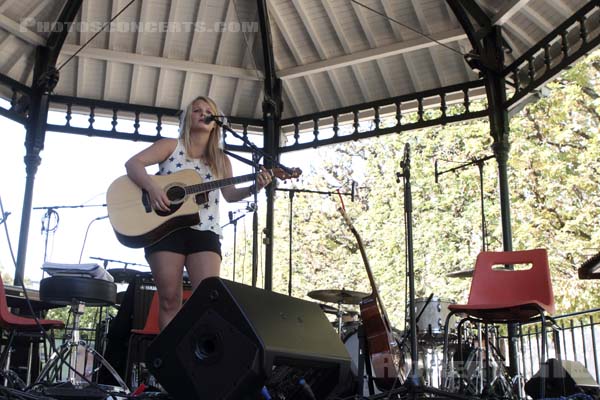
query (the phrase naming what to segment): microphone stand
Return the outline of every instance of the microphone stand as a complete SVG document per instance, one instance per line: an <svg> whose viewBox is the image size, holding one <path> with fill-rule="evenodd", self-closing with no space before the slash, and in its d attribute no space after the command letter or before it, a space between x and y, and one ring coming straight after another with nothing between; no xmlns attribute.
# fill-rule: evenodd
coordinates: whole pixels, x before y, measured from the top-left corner
<svg viewBox="0 0 600 400"><path fill-rule="evenodd" d="M468 166L474 165L478 166L479 173L480 195L481 217L482 251L486 251L487 247L487 234L485 213L484 200L483 175L483 168L486 161L495 157L496 156L491 155L476 159L474 159L471 161L443 171L438 173L437 166L437 160L435 166L435 182L438 183L438 177L446 173L454 171L461 170Z"/></svg>
<svg viewBox="0 0 600 400"><path fill-rule="evenodd" d="M306 193L326 195L336 195L339 193L340 195L351 196L352 201L354 201L355 193L355 183L353 180L352 187L352 191L343 193L328 191L321 191L302 189L276 188L275 190L278 191L288 192L290 201L289 206L289 256L288 285L288 295L291 296L292 294L292 274L293 268L292 257L292 253L293 219L293 200L295 193Z"/></svg>
<svg viewBox="0 0 600 400"><path fill-rule="evenodd" d="M401 162L402 173L396 172L396 181L398 184L403 177L404 190L405 237L407 258L407 275L409 283L409 329L411 352L411 368L404 385L397 389L392 388L387 395L389 399L393 393L408 394L411 399L421 398L420 394L427 393L450 398L464 400L470 398L454 393L447 392L436 388L421 385L418 373L418 363L417 334L415 302L414 254L412 224L412 198L410 178L410 148L409 143L405 143L404 156Z"/></svg>
<svg viewBox="0 0 600 400"><path fill-rule="evenodd" d="M49 234L50 232L54 232L58 228L59 214L54 210L65 208L76 208L99 207L106 207L106 204L102 204L88 205L83 204L81 205L59 206L51 206L33 207L32 210L46 210L46 213L44 217L47 222L45 226L43 221L42 224L41 233L45 233L45 238L44 251L43 262L47 261L47 253ZM50 229L50 220L53 214L56 216L56 225Z"/></svg>
<svg viewBox="0 0 600 400"><path fill-rule="evenodd" d="M288 284L288 296L292 296L292 270L293 272L292 264L292 239L293 231L292 233L293 225L293 199L296 191L289 191L289 227L288 225L289 232L289 258L288 256L289 261Z"/></svg>
<svg viewBox="0 0 600 400"><path fill-rule="evenodd" d="M403 160L401 162L402 173L396 173L396 180L398 184L403 177L404 189L404 204L405 226L405 238L407 258L407 274L409 282L409 320L411 360L411 370L407 380L410 385L414 386L418 385L417 365L418 363L417 340L416 323L415 306L414 257L412 229L412 198L410 178L410 147L407 142L405 145Z"/></svg>
<svg viewBox="0 0 600 400"><path fill-rule="evenodd" d="M222 226L223 229L228 225L233 225L234 232L233 249L233 264L232 281L235 282L236 278L235 271L236 273L236 264L237 230L237 222L241 219L245 217L248 213L245 213L236 218L233 218L233 214L230 210L229 215L230 222ZM253 211L255 207L253 206L247 211Z"/></svg>
<svg viewBox="0 0 600 400"><path fill-rule="evenodd" d="M252 151L252 161L245 159L226 150L224 150L225 153L241 161L250 165L254 168L255 177L254 184L254 203L258 206L258 196L256 188L257 177L260 172L260 166L259 162L261 158L270 162L272 167L278 167L290 174L293 174L292 169L284 166L249 140L246 136L241 135L215 116L211 116L208 121L213 121L223 129L242 141L245 146L249 147ZM253 222L253 239L252 262L252 286L256 288L258 271L258 207L254 207Z"/></svg>

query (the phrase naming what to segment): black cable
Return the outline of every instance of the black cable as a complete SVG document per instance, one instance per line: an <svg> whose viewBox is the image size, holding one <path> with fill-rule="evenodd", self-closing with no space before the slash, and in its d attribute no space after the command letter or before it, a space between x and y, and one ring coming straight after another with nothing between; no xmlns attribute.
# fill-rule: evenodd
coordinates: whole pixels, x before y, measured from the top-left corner
<svg viewBox="0 0 600 400"><path fill-rule="evenodd" d="M107 26L108 26L119 16L130 6L137 0L131 0L128 4L121 9L116 15L107 22L88 40L75 52L56 69L59 71L69 62L75 57L92 41L101 33L102 33Z"/></svg>
<svg viewBox="0 0 600 400"><path fill-rule="evenodd" d="M44 253L43 260L46 261L47 257L48 246L48 242L49 234L57 231L59 225L60 217L58 213L52 207L48 207L46 213L42 218L42 223L41 234L45 233ZM51 222L52 216L55 216L56 221L51 228ZM47 225L44 225L44 219L47 219Z"/></svg>
<svg viewBox="0 0 600 400"><path fill-rule="evenodd" d="M406 28L419 35L426 38L431 41L454 52L464 58L467 55L443 43L429 35L422 32L391 17L387 16L387 15L364 4L356 0L349 0L352 2L371 11L372 12L386 18L386 19Z"/></svg>
<svg viewBox="0 0 600 400"><path fill-rule="evenodd" d="M90 228L93 222L103 219L108 218L108 216L101 216L103 217L99 217L95 218L89 222L88 226L87 226L82 245L79 258L78 263L81 263L81 261L83 253L87 239L89 231Z"/></svg>

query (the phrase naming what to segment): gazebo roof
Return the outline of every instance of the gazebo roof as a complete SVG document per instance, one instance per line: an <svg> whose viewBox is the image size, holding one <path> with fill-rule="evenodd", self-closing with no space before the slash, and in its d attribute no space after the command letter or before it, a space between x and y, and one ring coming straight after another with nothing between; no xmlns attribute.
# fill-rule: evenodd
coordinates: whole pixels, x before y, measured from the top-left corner
<svg viewBox="0 0 600 400"><path fill-rule="evenodd" d="M57 65L60 69L60 80L53 94L65 96L174 109L181 109L196 95L207 94L218 102L225 114L245 118L262 119L263 75L261 37L255 0L154 0L134 1L128 8L129 0L85 1L60 53ZM276 72L283 83L284 119L475 81L479 78L463 57L472 50L468 37L447 2L440 0L267 0ZM36 45L44 45L65 1L5 0L0 5L0 73L31 87ZM494 25L502 26L506 57L504 65L511 64L589 1L583 0L475 0ZM101 26L126 7L110 26L82 48Z"/></svg>

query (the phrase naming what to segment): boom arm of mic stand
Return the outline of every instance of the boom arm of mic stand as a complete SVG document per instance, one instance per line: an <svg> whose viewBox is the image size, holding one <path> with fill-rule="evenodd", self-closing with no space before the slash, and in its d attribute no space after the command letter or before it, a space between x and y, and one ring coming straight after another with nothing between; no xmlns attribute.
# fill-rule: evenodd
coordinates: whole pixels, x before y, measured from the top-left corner
<svg viewBox="0 0 600 400"><path fill-rule="evenodd" d="M449 169L442 171L438 172L437 167L437 159L436 161L435 170L435 174L436 184L438 181L438 177L449 172L451 172L463 169L468 166L476 164L480 164L490 159L496 157L493 155L489 155L484 157L470 161Z"/></svg>
<svg viewBox="0 0 600 400"><path fill-rule="evenodd" d="M260 155L258 159L262 158L270 161L272 166L280 168L290 175L293 175L294 171L292 168L287 167L283 165L261 149L259 148L253 143L245 136L241 135L226 124L224 124L222 120L214 119L215 123L216 123L225 130L230 133L235 137L241 140L246 146L250 147L255 154ZM227 154L233 156L239 160L250 164L250 162L238 156L232 154L231 152L227 151ZM251 163L258 169L259 167L256 162Z"/></svg>

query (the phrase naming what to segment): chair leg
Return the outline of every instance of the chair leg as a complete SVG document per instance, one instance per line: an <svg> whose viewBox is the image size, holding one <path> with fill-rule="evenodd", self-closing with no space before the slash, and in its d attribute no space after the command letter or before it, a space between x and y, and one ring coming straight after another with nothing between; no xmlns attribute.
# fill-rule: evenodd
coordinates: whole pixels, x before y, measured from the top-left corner
<svg viewBox="0 0 600 400"><path fill-rule="evenodd" d="M542 348L540 356L540 368L544 364L546 360L547 344L546 332L545 317L543 310L541 313L541 321L542 343ZM545 374L541 374L540 385L540 398L543 399L545 398L545 393L546 379Z"/></svg>

